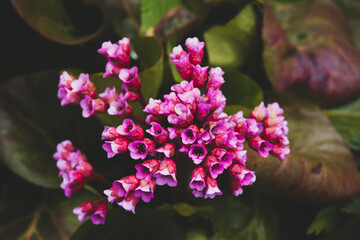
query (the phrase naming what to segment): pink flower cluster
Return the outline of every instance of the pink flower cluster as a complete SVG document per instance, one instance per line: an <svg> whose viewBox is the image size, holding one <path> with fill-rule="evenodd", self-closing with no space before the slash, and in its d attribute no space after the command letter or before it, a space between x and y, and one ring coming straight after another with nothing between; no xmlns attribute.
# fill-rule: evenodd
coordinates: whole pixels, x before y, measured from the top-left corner
<svg viewBox="0 0 360 240"><path fill-rule="evenodd" d="M78 220L81 222L84 222L87 216L90 216L92 223L97 225L100 224L104 224L105 222L105 218L107 211L107 206L104 204L96 202L87 201L83 203L78 207L73 208L73 213L78 216Z"/></svg>
<svg viewBox="0 0 360 240"><path fill-rule="evenodd" d="M61 106L70 105L80 105L83 109L82 114L85 119L93 115L107 111L109 115L114 115L124 117L130 117L133 113L132 106L127 102L140 101L144 101L142 96L139 90L141 86L140 78L138 74L138 68L135 66L131 68L126 68L130 61L130 42L128 38L124 38L116 44L112 44L110 41L104 42L98 52L107 57L108 61L106 65L106 71L103 77L105 78L110 76L117 77L123 82L121 91L119 94L115 88L116 87L107 87L103 93L98 94L99 97L96 97L97 93L96 87L89 79L89 74L80 73L78 80L65 71L60 76L60 80L58 86L58 97L61 101Z"/></svg>
<svg viewBox="0 0 360 240"><path fill-rule="evenodd" d="M184 81L171 87L171 92L164 95L163 100L150 98L146 106L141 93L141 85L137 67L128 68L130 48L129 39L124 38L117 43L104 42L98 52L106 56L108 60L104 77L118 77L123 83L120 95L114 88L106 88L104 93L99 94L105 104L104 110L109 106L107 112L111 115L132 118L123 120L120 126L106 126L102 132L103 148L107 153L107 158L112 158L118 154L129 154L132 159L139 162L135 167L136 173L114 181L109 189L104 190L108 203L114 203L135 214L135 208L140 199L148 204L154 196L155 187L166 185L173 187L179 185L176 176L178 163L184 166L192 168L192 176L188 185L195 197L212 198L222 194L217 182L217 177L227 171L230 177L229 184L235 196L242 194L244 186L252 185L256 179L255 173L246 167L247 152L244 148L245 141L264 158L271 154L283 161L290 150L287 137L288 131L287 123L282 115L284 111L276 103L268 104L266 108L263 102L251 112L250 118L244 117L242 110L232 115L225 114L226 99L220 88L224 82L224 72L220 67L210 68L201 66L204 44L196 38L188 38L185 43L187 52L179 45L173 49L170 58ZM76 156L70 157L74 153L74 148L68 140L58 145L58 151L54 156L58 161L61 176L67 175L62 185L65 190L65 194L69 196L83 186L83 180L74 173L80 172L83 179L89 178L92 170L85 175L82 171L91 169L85 165L86 159L78 150ZM106 212L102 204L99 211L90 201L73 210L81 222L89 215L95 224L102 223ZM140 101L148 115L144 121L136 117L127 101ZM60 76L59 91L76 89L71 82L77 81L65 72ZM86 89L95 89L95 94L92 96L84 91L74 90L76 96L92 99L96 94L96 90L91 83L87 82L82 86L91 86ZM79 103L78 99L72 100L70 96L62 98L62 105ZM69 79L71 88L65 89L65 79ZM149 124L145 131L143 126L136 124L133 120L140 124ZM83 79L85 74L78 76ZM85 114L85 118L92 114Z"/></svg>
<svg viewBox="0 0 360 240"><path fill-rule="evenodd" d="M260 102L262 103L251 112L251 118L256 120L257 124L260 123L266 128L259 135L251 137L249 140L249 146L258 152L260 156L266 158L270 153L281 160L284 160L286 155L291 151L288 145L289 141L286 136L288 133L287 121L283 120L285 119L282 115L284 111L280 107L278 103L274 103L270 104L265 108L264 103Z"/></svg>
<svg viewBox="0 0 360 240"><path fill-rule="evenodd" d="M84 182L88 180L93 173L93 169L91 164L87 160L86 155L82 154L80 150L75 151L75 148L69 140L65 140L57 145L57 152L53 156L57 162L57 166L59 170L59 176L63 178L63 182L61 183L61 187L64 191L66 197L71 197L72 194L80 190L84 187Z"/></svg>

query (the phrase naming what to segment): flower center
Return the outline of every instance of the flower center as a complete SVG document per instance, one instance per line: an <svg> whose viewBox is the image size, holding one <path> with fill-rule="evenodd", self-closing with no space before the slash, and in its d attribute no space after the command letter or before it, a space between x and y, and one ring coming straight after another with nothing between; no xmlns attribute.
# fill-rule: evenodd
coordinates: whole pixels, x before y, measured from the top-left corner
<svg viewBox="0 0 360 240"><path fill-rule="evenodd" d="M138 152L142 154L146 154L146 149L147 151L146 145L142 143L141 143L137 145L137 148Z"/></svg>
<svg viewBox="0 0 360 240"><path fill-rule="evenodd" d="M193 154L197 155L198 156L204 155L204 151L203 148L199 147L194 147Z"/></svg>

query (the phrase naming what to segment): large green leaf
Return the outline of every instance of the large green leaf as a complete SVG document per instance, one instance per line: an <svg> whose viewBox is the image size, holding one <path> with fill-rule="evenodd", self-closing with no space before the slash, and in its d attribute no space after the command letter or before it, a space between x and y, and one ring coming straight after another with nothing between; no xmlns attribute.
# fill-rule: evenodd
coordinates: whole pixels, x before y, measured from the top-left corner
<svg viewBox="0 0 360 240"><path fill-rule="evenodd" d="M256 185L264 191L290 196L300 201L323 202L329 202L347 198L352 196L360 192L360 173L358 172L355 160L342 137L334 128L327 117L322 111L304 99L300 99L295 96L284 94L272 94L270 102L278 101L280 106L284 108L286 121L288 121L290 146L291 152L282 162L272 156L266 159L260 158L255 151L249 150L247 165L250 169L255 170L257 177Z"/></svg>
<svg viewBox="0 0 360 240"><path fill-rule="evenodd" d="M257 83L247 76L235 70L225 69L225 73L224 76L225 82L221 88L221 89L226 97L227 101L227 105L239 105L251 108L258 106L263 99L263 95L262 91L260 87Z"/></svg>
<svg viewBox="0 0 360 240"><path fill-rule="evenodd" d="M105 226L95 226L89 221L80 227L70 239L72 240L83 239L97 239L99 240L116 239L185 239L185 237L180 226L175 223L174 221L163 214L154 210L137 208L136 210L136 214L129 213L120 208L115 208L107 214Z"/></svg>
<svg viewBox="0 0 360 240"><path fill-rule="evenodd" d="M336 228L343 221L345 217L344 213L341 213L340 209L338 204L334 204L326 207L319 212L316 216L314 220L309 227L307 231L307 234L313 234L318 235L322 233L328 233Z"/></svg>
<svg viewBox="0 0 360 240"><path fill-rule="evenodd" d="M356 150L360 150L360 123L359 125L360 119L360 99L359 99L349 104L338 108L325 111L335 128L340 132L347 143L350 147L352 149Z"/></svg>
<svg viewBox="0 0 360 240"><path fill-rule="evenodd" d="M156 38L150 37L139 37L131 39L134 49L138 56L139 62L138 66L140 71L140 77L142 85L141 90L144 96L146 101L150 98L156 98L162 82L163 78L163 56L164 52L161 44Z"/></svg>
<svg viewBox="0 0 360 240"><path fill-rule="evenodd" d="M147 30L151 27L155 25L164 17L167 12L168 11L173 8L180 4L182 2L179 0L143 0L141 6L141 32L145 32Z"/></svg>
<svg viewBox="0 0 360 240"><path fill-rule="evenodd" d="M238 15L224 26L216 26L210 29L204 34L208 56L209 56L209 63L214 66L218 66L241 67L246 66L251 58L258 49L259 45L258 41L260 34L259 30L260 28L260 21L256 4L249 4L239 12Z"/></svg>
<svg viewBox="0 0 360 240"><path fill-rule="evenodd" d="M94 22L93 19L101 19L99 12L92 10L88 12L84 5L75 10L81 11L82 17L81 19L75 18L83 22L74 22L70 14L68 6L65 5L64 1L58 0L10 0L20 16L26 22L34 29L42 35L53 41L64 44L79 44L90 40L94 38L102 31L103 23ZM75 26L80 23L79 27ZM86 16L86 21L83 21ZM85 28L87 31L83 32ZM72 3L74 7L76 5ZM80 13L76 13L77 16Z"/></svg>
<svg viewBox="0 0 360 240"><path fill-rule="evenodd" d="M5 84L0 87L0 160L14 172L23 178L35 184L47 187L58 187L60 183L55 161L52 156L56 150L56 144L66 139L70 139L74 143L75 147L79 149L91 159L96 159L101 157L97 148L101 149L100 141L101 131L97 122L81 118L81 109L78 107L60 107L60 101L57 97L57 87L59 76L57 72L51 71L48 71L15 78L10 80Z"/></svg>

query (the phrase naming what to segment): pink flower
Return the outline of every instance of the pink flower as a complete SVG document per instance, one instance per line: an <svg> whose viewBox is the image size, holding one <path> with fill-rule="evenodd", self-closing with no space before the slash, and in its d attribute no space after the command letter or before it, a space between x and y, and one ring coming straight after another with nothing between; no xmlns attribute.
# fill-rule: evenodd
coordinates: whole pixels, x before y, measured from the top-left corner
<svg viewBox="0 0 360 240"><path fill-rule="evenodd" d="M209 67L208 66L202 67L199 65L193 66L192 76L191 78L193 82L194 87L200 88L204 86L207 80L207 71Z"/></svg>
<svg viewBox="0 0 360 240"><path fill-rule="evenodd" d="M220 162L222 165L224 169L226 169L232 164L234 157L232 153L227 151L226 149L222 148L214 148L211 152Z"/></svg>
<svg viewBox="0 0 360 240"><path fill-rule="evenodd" d="M265 158L269 156L269 152L273 149L273 144L272 144L269 142L264 140L259 136L255 136L251 138L250 138L249 142L249 146L258 152L261 157Z"/></svg>
<svg viewBox="0 0 360 240"><path fill-rule="evenodd" d="M172 62L176 67L178 72L183 79L189 79L192 73L192 65L189 58L190 56L189 54L185 53L186 54L182 54L178 59L173 59Z"/></svg>
<svg viewBox="0 0 360 240"><path fill-rule="evenodd" d="M141 141L135 141L130 143L128 149L129 149L131 158L135 160L140 159L145 159L147 155L152 153L155 149L155 143L151 140L147 138L145 138Z"/></svg>
<svg viewBox="0 0 360 240"><path fill-rule="evenodd" d="M194 37L195 38L187 38L185 44L190 55L190 62L195 65L200 64L202 60L203 56L203 49L205 44L204 43L199 41L198 38Z"/></svg>
<svg viewBox="0 0 360 240"><path fill-rule="evenodd" d="M219 89L222 85L225 82L223 77L222 77L224 73L220 67L215 67L217 68L211 68L209 72L209 80L207 85L207 89L211 88L215 90Z"/></svg>
<svg viewBox="0 0 360 240"><path fill-rule="evenodd" d="M130 69L125 68L121 69L118 76L127 86L129 90L133 90L134 91L138 90L141 86L140 78L138 75L138 68L135 66Z"/></svg>
<svg viewBox="0 0 360 240"><path fill-rule="evenodd" d="M102 136L101 140L115 140L115 139L120 137L121 135L117 132L115 127L111 127L105 126L104 129L103 133L102 131Z"/></svg>
<svg viewBox="0 0 360 240"><path fill-rule="evenodd" d="M156 150L155 154L156 158L160 161L162 161L173 156L174 156L176 147L175 146L174 144L170 143L166 143L165 145L157 149Z"/></svg>
<svg viewBox="0 0 360 240"><path fill-rule="evenodd" d="M144 130L138 125L134 124L134 123L132 120L128 119L124 119L123 123L117 127L117 131L120 135L125 136L133 140L142 140L144 137Z"/></svg>
<svg viewBox="0 0 360 240"><path fill-rule="evenodd" d="M121 98L126 99L126 100L131 102L136 101L139 99L139 95L137 91L133 91L129 90L127 85L126 84L122 84L122 87L120 95Z"/></svg>
<svg viewBox="0 0 360 240"><path fill-rule="evenodd" d="M63 181L60 186L64 191L66 197L70 198L72 195L72 194L77 192L83 188L84 184L84 178L82 174L80 172L71 170L67 172L62 175L63 179Z"/></svg>
<svg viewBox="0 0 360 240"><path fill-rule="evenodd" d="M99 204L96 208L94 213L91 215L91 219L92 223L97 225L100 224L104 224L105 220L105 218L107 211L107 206L104 204Z"/></svg>
<svg viewBox="0 0 360 240"><path fill-rule="evenodd" d="M105 73L103 74L103 78L105 78L111 76L113 77L118 76L119 73L122 68L123 67L120 67L116 64L111 61L108 61L105 66Z"/></svg>
<svg viewBox="0 0 360 240"><path fill-rule="evenodd" d="M135 215L135 207L137 204L140 198L135 196L134 193L135 192L130 192L130 193L126 195L126 196L122 201L117 203L119 206L123 207L126 211L133 212Z"/></svg>
<svg viewBox="0 0 360 240"><path fill-rule="evenodd" d="M126 195L126 194L125 190L121 187L119 191L116 187L112 187L109 189L107 189L102 192L108 197L108 202L113 203Z"/></svg>
<svg viewBox="0 0 360 240"><path fill-rule="evenodd" d="M123 177L122 179L115 181L114 180L113 186L118 189L118 192L122 187L126 193L128 193L134 190L138 187L140 182L138 178L134 175L130 175L130 176Z"/></svg>
<svg viewBox="0 0 360 240"><path fill-rule="evenodd" d="M111 60L115 61L118 65L122 67L128 65L130 61L130 57L127 55L130 53L129 40L128 38L124 38L117 43L119 44L113 44L109 41L103 43L101 48L97 50L99 53L104 55L110 60Z"/></svg>
<svg viewBox="0 0 360 240"><path fill-rule="evenodd" d="M187 54L182 48L181 45L177 45L179 46L174 47L172 53L169 54L170 59L172 60L176 60L180 59L180 57Z"/></svg>
<svg viewBox="0 0 360 240"><path fill-rule="evenodd" d="M79 78L71 82L71 87L73 92L79 93L81 96L85 96L88 95L92 98L94 98L96 95L96 88L94 84L89 80L89 75L87 74L81 73L79 76Z"/></svg>
<svg viewBox="0 0 360 240"><path fill-rule="evenodd" d="M256 178L256 177L253 171L251 171L244 166L243 166L239 164L234 164L230 166L229 170L231 177L238 180L241 186L250 185L251 185L255 182Z"/></svg>
<svg viewBox="0 0 360 240"><path fill-rule="evenodd" d="M222 193L218 187L217 180L209 176L207 176L206 179L206 191L204 196L205 200L206 198L210 198L212 199L217 195L221 195Z"/></svg>
<svg viewBox="0 0 360 240"><path fill-rule="evenodd" d="M145 108L144 107L144 112L151 114L155 114L155 115L159 114L160 110L160 106L162 102L161 100L154 100L152 97L151 99L150 97L149 102Z"/></svg>
<svg viewBox="0 0 360 240"><path fill-rule="evenodd" d="M140 180L140 182L139 186L135 189L134 194L135 197L141 197L143 201L147 203L150 202L151 199L154 198L154 191L156 184L156 180L153 178L152 178L148 181L145 179Z"/></svg>
<svg viewBox="0 0 360 240"><path fill-rule="evenodd" d="M162 186L166 184L171 187L175 187L177 185L176 174L176 165L174 161L170 159L166 159L161 163L157 172L154 176L156 179L156 183L161 186Z"/></svg>
<svg viewBox="0 0 360 240"><path fill-rule="evenodd" d="M154 140L158 142L160 144L164 144L168 141L169 137L168 136L168 132L159 124L155 122L152 122L151 125L152 126L151 128L146 130L146 132L147 132L154 137Z"/></svg>
<svg viewBox="0 0 360 240"><path fill-rule="evenodd" d="M212 155L209 155L205 158L204 163L204 167L207 168L212 178L217 178L217 176L223 173L224 169L223 165L222 164L216 157Z"/></svg>
<svg viewBox="0 0 360 240"><path fill-rule="evenodd" d="M115 115L123 117L128 117L132 115L133 113L132 107L127 103L125 99L122 99L120 98L116 101L114 101L110 103L110 107L108 109L108 114L111 115Z"/></svg>
<svg viewBox="0 0 360 240"><path fill-rule="evenodd" d="M129 142L126 138L120 137L119 137L112 141L105 141L105 142L102 146L102 147L107 153L107 157L110 158L111 158L118 154L126 152L128 150Z"/></svg>
<svg viewBox="0 0 360 240"><path fill-rule="evenodd" d="M117 101L119 94L117 92L115 87L109 88L111 87L107 87L104 92L99 94L99 96L103 99L109 104L112 102Z"/></svg>
<svg viewBox="0 0 360 240"><path fill-rule="evenodd" d="M202 191L205 187L206 186L205 181L206 173L205 169L201 166L198 166L193 169L191 180L189 184L190 188L199 192L200 191Z"/></svg>
<svg viewBox="0 0 360 240"><path fill-rule="evenodd" d="M88 95L87 94L83 100L81 100L80 105L81 106L83 110L82 112L82 116L85 118L87 118L97 113L104 113L106 109L106 104L100 99L93 99Z"/></svg>
<svg viewBox="0 0 360 240"><path fill-rule="evenodd" d="M83 203L78 207L76 207L73 209L73 213L78 216L78 219L80 222L84 222L86 217L91 215L91 214L94 210L94 204L92 202L88 201L87 201Z"/></svg>
<svg viewBox="0 0 360 240"><path fill-rule="evenodd" d="M205 157L207 153L207 148L202 144L194 144L190 146L190 149L188 155L193 161L196 164L200 164L203 160Z"/></svg>
<svg viewBox="0 0 360 240"><path fill-rule="evenodd" d="M242 194L243 193L243 189L240 187L242 187L238 179L234 178L231 178L230 183L231 188L233 192L234 197L235 196L238 196Z"/></svg>
<svg viewBox="0 0 360 240"><path fill-rule="evenodd" d="M75 150L75 149L71 141L67 140L64 140L64 141L58 144L57 145L57 151L53 156L55 160L64 159L64 160L68 160L70 153L74 152Z"/></svg>
<svg viewBox="0 0 360 240"><path fill-rule="evenodd" d="M284 110L281 108L277 102L270 104L267 105L267 109L269 113L269 116L272 117L278 116L282 114L283 114Z"/></svg>
<svg viewBox="0 0 360 240"><path fill-rule="evenodd" d="M168 116L168 122L176 126L183 127L187 126L193 123L193 119L194 119L193 115L188 106L185 106L184 104L178 103L180 104L176 104L174 109L175 113Z"/></svg>
<svg viewBox="0 0 360 240"><path fill-rule="evenodd" d="M184 144L192 144L196 141L198 137L199 129L196 125L191 125L185 130L181 133L181 137L183 145Z"/></svg>
<svg viewBox="0 0 360 240"><path fill-rule="evenodd" d="M261 102L259 106L254 109L251 113L251 117L257 121L260 122L264 120L265 118L269 116L269 111L265 107L263 102Z"/></svg>
<svg viewBox="0 0 360 240"><path fill-rule="evenodd" d="M271 154L275 156L276 157L278 157L282 162L285 159L286 155L290 153L290 149L289 146L285 146L277 144L274 144L273 147L272 151L271 149Z"/></svg>
<svg viewBox="0 0 360 240"><path fill-rule="evenodd" d="M137 171L136 176L139 179L144 179L149 182L153 174L155 174L158 170L160 165L158 161L156 159L152 159L150 160L144 161L143 163L139 164L138 163L135 167Z"/></svg>

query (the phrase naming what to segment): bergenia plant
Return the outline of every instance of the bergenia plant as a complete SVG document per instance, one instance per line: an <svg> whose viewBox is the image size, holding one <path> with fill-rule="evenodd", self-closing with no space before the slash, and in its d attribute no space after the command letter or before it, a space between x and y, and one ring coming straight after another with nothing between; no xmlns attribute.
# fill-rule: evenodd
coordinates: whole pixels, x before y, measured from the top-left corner
<svg viewBox="0 0 360 240"><path fill-rule="evenodd" d="M244 142L264 159L271 154L283 161L290 151L289 147L287 122L282 115L284 111L277 102L266 105L262 102L251 113L249 117L245 117L242 110L230 116L223 110L226 106L226 98L220 89L225 80L223 70L219 67L201 66L204 44L195 37L186 39L186 52L181 45L175 47L169 56L183 81L172 86L169 94L165 94L162 99L150 98L146 104L141 89L141 80L136 66L130 66L130 40L126 37L116 43L104 42L98 52L106 57L108 61L105 68L104 78L115 77L122 81L122 90L110 86L97 95L96 87L90 80L88 74L80 74L77 78L64 71L60 77L58 96L62 105L81 105L83 117L105 113L125 118L120 126L105 126L100 138L105 141L102 146L110 159L119 154L127 154L137 163L133 174L129 176L121 176L103 191L104 197L94 202L86 202L75 208L74 212L82 222L88 215L94 224L103 224L107 210L106 202L120 206L126 210L135 213L135 209L140 200L147 203L155 196L155 186L177 187L177 172L192 172L188 183L189 189L196 198L212 198L223 193L216 179L228 170L228 181L235 196L242 195L244 186L252 185L256 178L255 172L246 167L247 151L244 147ZM58 144L57 151L54 155L63 181L61 185L67 197L82 189L88 180L98 180L109 183L104 177L94 171L83 153L75 148L68 139ZM145 119L135 115L130 102L138 101L147 115Z"/></svg>

